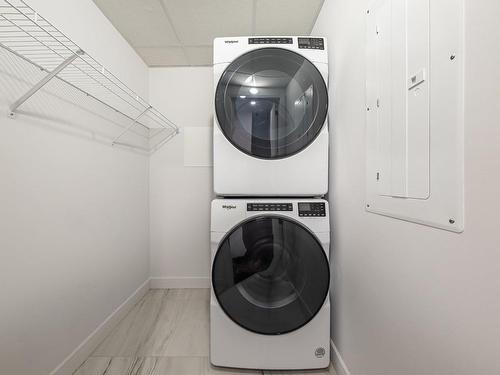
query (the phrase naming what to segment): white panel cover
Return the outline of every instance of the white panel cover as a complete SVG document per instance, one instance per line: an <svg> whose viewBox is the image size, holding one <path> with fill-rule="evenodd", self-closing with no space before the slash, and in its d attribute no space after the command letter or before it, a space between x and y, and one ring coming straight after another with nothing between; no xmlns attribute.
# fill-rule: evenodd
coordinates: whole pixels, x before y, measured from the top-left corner
<svg viewBox="0 0 500 375"><path fill-rule="evenodd" d="M463 38L463 3L450 0L435 2L430 8L430 0L383 0L375 2L367 11L367 105L367 210L378 213L459 232L463 230Z"/></svg>
<svg viewBox="0 0 500 375"><path fill-rule="evenodd" d="M425 75L429 70L429 1L421 1L409 0L405 2L387 0L378 2L369 11L368 20L367 93L369 112L368 118L369 126L377 128L376 139L376 150L368 156L376 160L377 170L371 177L377 181L378 193L382 195L426 199L429 195L429 85Z"/></svg>

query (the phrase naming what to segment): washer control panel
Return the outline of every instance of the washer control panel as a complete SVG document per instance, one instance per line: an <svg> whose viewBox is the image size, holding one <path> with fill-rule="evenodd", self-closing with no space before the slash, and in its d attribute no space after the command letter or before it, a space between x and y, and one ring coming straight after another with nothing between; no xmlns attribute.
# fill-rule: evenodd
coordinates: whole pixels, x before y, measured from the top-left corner
<svg viewBox="0 0 500 375"><path fill-rule="evenodd" d="M299 217L324 217L326 216L326 212L325 203L323 202L300 202L302 203L298 203L298 207Z"/></svg>
<svg viewBox="0 0 500 375"><path fill-rule="evenodd" d="M324 39L322 38L298 38L298 43L299 49L317 49L324 50Z"/></svg>
<svg viewBox="0 0 500 375"><path fill-rule="evenodd" d="M249 38L248 41L249 44L292 44L293 42L292 38L282 38L284 37L279 38L273 37L269 38L263 37L259 37L261 38Z"/></svg>
<svg viewBox="0 0 500 375"><path fill-rule="evenodd" d="M270 203L248 203L247 206L247 211L293 211L293 207L292 203L274 203L268 202Z"/></svg>

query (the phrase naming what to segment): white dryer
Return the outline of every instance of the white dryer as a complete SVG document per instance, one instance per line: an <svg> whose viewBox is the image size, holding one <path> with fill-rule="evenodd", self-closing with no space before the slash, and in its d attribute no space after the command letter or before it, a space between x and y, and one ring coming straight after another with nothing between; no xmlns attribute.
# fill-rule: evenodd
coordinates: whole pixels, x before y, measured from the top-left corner
<svg viewBox="0 0 500 375"><path fill-rule="evenodd" d="M329 246L330 238L328 202L318 199L217 199L212 202L211 221L211 292L210 315L210 362L217 366L256 369L311 369L324 368L329 365L330 311L329 294Z"/></svg>
<svg viewBox="0 0 500 375"><path fill-rule="evenodd" d="M226 196L323 196L328 190L328 127L327 123L328 103L328 58L325 39L316 37L233 37L214 39L214 83L215 105L213 141L214 149L214 190L217 195Z"/></svg>

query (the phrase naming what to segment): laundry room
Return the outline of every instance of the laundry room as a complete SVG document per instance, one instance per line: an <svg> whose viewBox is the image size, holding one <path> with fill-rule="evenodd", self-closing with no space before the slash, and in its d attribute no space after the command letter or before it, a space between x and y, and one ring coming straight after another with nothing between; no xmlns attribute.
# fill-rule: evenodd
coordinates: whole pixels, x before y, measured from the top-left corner
<svg viewBox="0 0 500 375"><path fill-rule="evenodd" d="M499 0L0 0L0 337L0 375L422 375L500 375L500 248L497 192L500 181L500 121L496 111L500 97Z"/></svg>

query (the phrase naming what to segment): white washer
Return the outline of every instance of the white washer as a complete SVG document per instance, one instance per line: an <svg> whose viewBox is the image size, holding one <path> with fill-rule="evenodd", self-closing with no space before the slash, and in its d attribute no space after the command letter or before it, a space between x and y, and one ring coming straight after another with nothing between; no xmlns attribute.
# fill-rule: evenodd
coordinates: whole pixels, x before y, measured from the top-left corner
<svg viewBox="0 0 500 375"><path fill-rule="evenodd" d="M311 369L324 368L329 365L330 310L329 295L329 247L330 237L328 203L320 199L217 199L212 202L211 221L211 289L210 318L210 353L211 363L217 366L256 369Z"/></svg>
<svg viewBox="0 0 500 375"><path fill-rule="evenodd" d="M328 190L328 126L327 122L328 104L328 58L325 38L311 37L233 37L214 39L214 84L215 104L213 141L214 149L214 189L216 194L222 196L323 196Z"/></svg>

